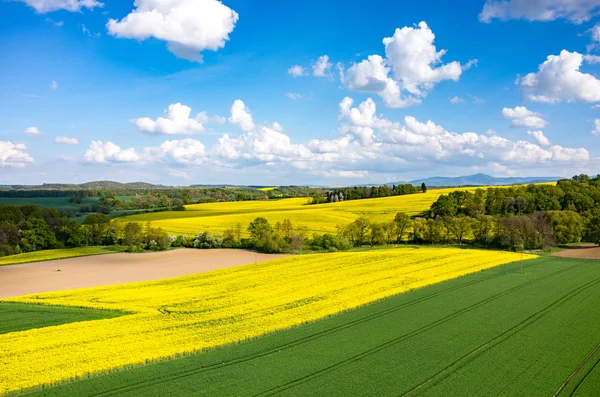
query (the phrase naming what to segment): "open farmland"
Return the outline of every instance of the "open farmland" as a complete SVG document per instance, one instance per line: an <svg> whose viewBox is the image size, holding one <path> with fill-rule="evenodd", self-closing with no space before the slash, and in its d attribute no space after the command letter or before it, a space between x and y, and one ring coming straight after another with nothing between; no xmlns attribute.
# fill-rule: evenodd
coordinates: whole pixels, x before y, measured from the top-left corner
<svg viewBox="0 0 600 397"><path fill-rule="evenodd" d="M241 223L244 231L249 223L257 217L265 217L273 224L289 218L295 226L306 226L310 232L325 233L336 233L336 226L349 224L361 216L367 216L374 222L391 220L397 212L401 211L413 215L418 215L429 209L439 196L457 190L473 191L477 188L451 188L430 190L425 193L332 203L307 205L309 198L299 198L263 201L249 201L187 205L185 211L174 211L135 215L119 218L118 222L152 222L153 227L160 227L172 234L185 234L192 235L202 231L221 232L229 228L234 228L237 223Z"/></svg>
<svg viewBox="0 0 600 397"><path fill-rule="evenodd" d="M92 378L35 393L39 396L160 396L178 394L213 396L229 395L282 396L307 395L397 396L401 395L460 396L516 395L525 396L597 396L600 391L600 374L597 326L600 321L600 269L598 262L555 258L540 258L524 262L522 275L519 262L493 268L396 296L323 320L239 344L227 346L188 357Z"/></svg>
<svg viewBox="0 0 600 397"><path fill-rule="evenodd" d="M63 211L67 211L78 212L79 210L80 204L74 204L69 201L69 197L0 197L0 204L11 205L36 205L45 208L52 208ZM89 205L95 204L99 201L97 197L87 197L82 200L82 204Z"/></svg>
<svg viewBox="0 0 600 397"><path fill-rule="evenodd" d="M286 258L196 275L150 282L31 295L5 300L11 302L110 310L128 314L115 318L66 324L53 327L0 335L0 393L4 393L59 383L70 379L190 353L249 339L316 320L387 297L521 259L519 254L493 251L423 248L404 248L360 252L308 255ZM533 259L533 255L525 255L524 259Z"/></svg>
<svg viewBox="0 0 600 397"><path fill-rule="evenodd" d="M137 254L127 253L82 257L14 265L0 267L0 298L6 298L29 294L90 287L156 280L172 277L196 274L208 271L273 259L287 257L282 254L264 254L244 250L222 249L205 250L191 249L178 249L162 252L153 252Z"/></svg>
<svg viewBox="0 0 600 397"><path fill-rule="evenodd" d="M3 257L0 257L0 266L44 261L57 260L76 257L96 255L107 254L124 251L126 247L116 246L93 246L89 247L69 248L36 251Z"/></svg>

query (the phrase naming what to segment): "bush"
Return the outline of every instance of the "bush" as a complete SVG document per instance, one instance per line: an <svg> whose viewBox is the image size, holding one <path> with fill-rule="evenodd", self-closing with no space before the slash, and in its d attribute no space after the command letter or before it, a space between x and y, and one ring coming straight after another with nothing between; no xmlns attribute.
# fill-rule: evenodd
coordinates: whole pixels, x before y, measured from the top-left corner
<svg viewBox="0 0 600 397"><path fill-rule="evenodd" d="M332 251L342 251L350 249L352 245L347 239L343 237L330 234L325 234L323 235L314 235L313 239L309 240L308 245L311 249Z"/></svg>

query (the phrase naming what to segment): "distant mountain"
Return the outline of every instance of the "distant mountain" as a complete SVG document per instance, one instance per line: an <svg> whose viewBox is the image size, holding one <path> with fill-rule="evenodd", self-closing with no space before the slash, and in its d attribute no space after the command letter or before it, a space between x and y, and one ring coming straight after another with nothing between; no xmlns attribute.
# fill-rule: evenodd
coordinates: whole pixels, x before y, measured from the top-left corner
<svg viewBox="0 0 600 397"><path fill-rule="evenodd" d="M69 184L49 183L45 183L41 185L13 185L12 188L18 190L108 190L131 189L162 189L171 188L168 186L151 184L143 182L123 183L111 181L94 181L80 184Z"/></svg>
<svg viewBox="0 0 600 397"><path fill-rule="evenodd" d="M470 186L495 186L504 185L527 184L547 182L553 182L562 179L557 177L512 177L498 178L483 174L475 174L475 175L455 177L433 177L415 180L408 182L414 185L420 185L424 182L427 186L434 187L447 187Z"/></svg>

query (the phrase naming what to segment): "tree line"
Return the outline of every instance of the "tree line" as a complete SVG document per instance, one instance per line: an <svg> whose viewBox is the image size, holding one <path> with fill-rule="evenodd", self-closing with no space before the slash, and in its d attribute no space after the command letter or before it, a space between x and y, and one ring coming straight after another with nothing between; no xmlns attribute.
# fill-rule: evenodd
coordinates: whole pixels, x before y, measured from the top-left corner
<svg viewBox="0 0 600 397"><path fill-rule="evenodd" d="M455 191L439 197L425 218L415 219L420 224L419 228L427 230L428 240L433 241L443 240L442 226L459 223L476 244L487 246L495 246L512 250L545 248L560 244L574 243L584 241L600 244L600 175L593 178L586 175L579 175L569 179L559 180L555 186L542 184L502 188L478 189L474 192L464 191Z"/></svg>
<svg viewBox="0 0 600 397"><path fill-rule="evenodd" d="M401 184L389 186L385 184L380 186L363 186L349 187L327 191L324 195L317 192L313 192L311 204L329 203L353 200L394 196L412 194L422 191L424 193L427 189L426 185L423 183L419 189L411 184Z"/></svg>

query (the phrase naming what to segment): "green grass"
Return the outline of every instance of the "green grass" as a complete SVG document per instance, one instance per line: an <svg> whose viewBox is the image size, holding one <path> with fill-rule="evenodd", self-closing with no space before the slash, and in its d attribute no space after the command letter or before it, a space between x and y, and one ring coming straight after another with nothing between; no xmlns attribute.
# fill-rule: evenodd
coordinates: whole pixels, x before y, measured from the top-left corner
<svg viewBox="0 0 600 397"><path fill-rule="evenodd" d="M600 385L600 356L598 327L600 317L600 262L546 257L525 262L522 275L519 262L502 266L393 297L320 321L253 340L174 360L99 376L33 393L40 396L122 396L204 395L209 396L258 395L296 395L387 396L406 395L463 396L502 395L552 396L564 383L561 395L597 396Z"/></svg>
<svg viewBox="0 0 600 397"><path fill-rule="evenodd" d="M42 197L24 198L0 197L0 204L11 205L26 205L31 204L46 208L52 208L63 211L79 212L80 204L74 204L69 201L69 197ZM97 203L98 199L96 196L82 199L82 204L89 205Z"/></svg>
<svg viewBox="0 0 600 397"><path fill-rule="evenodd" d="M122 252L126 250L128 247L118 246L91 246L89 247L70 248L45 250L1 257L0 258L0 266L42 261L61 259L76 257Z"/></svg>
<svg viewBox="0 0 600 397"><path fill-rule="evenodd" d="M0 304L0 334L22 331L36 328L40 328L81 321L96 320L121 316L123 313L116 312L86 309L58 307L4 302Z"/></svg>

